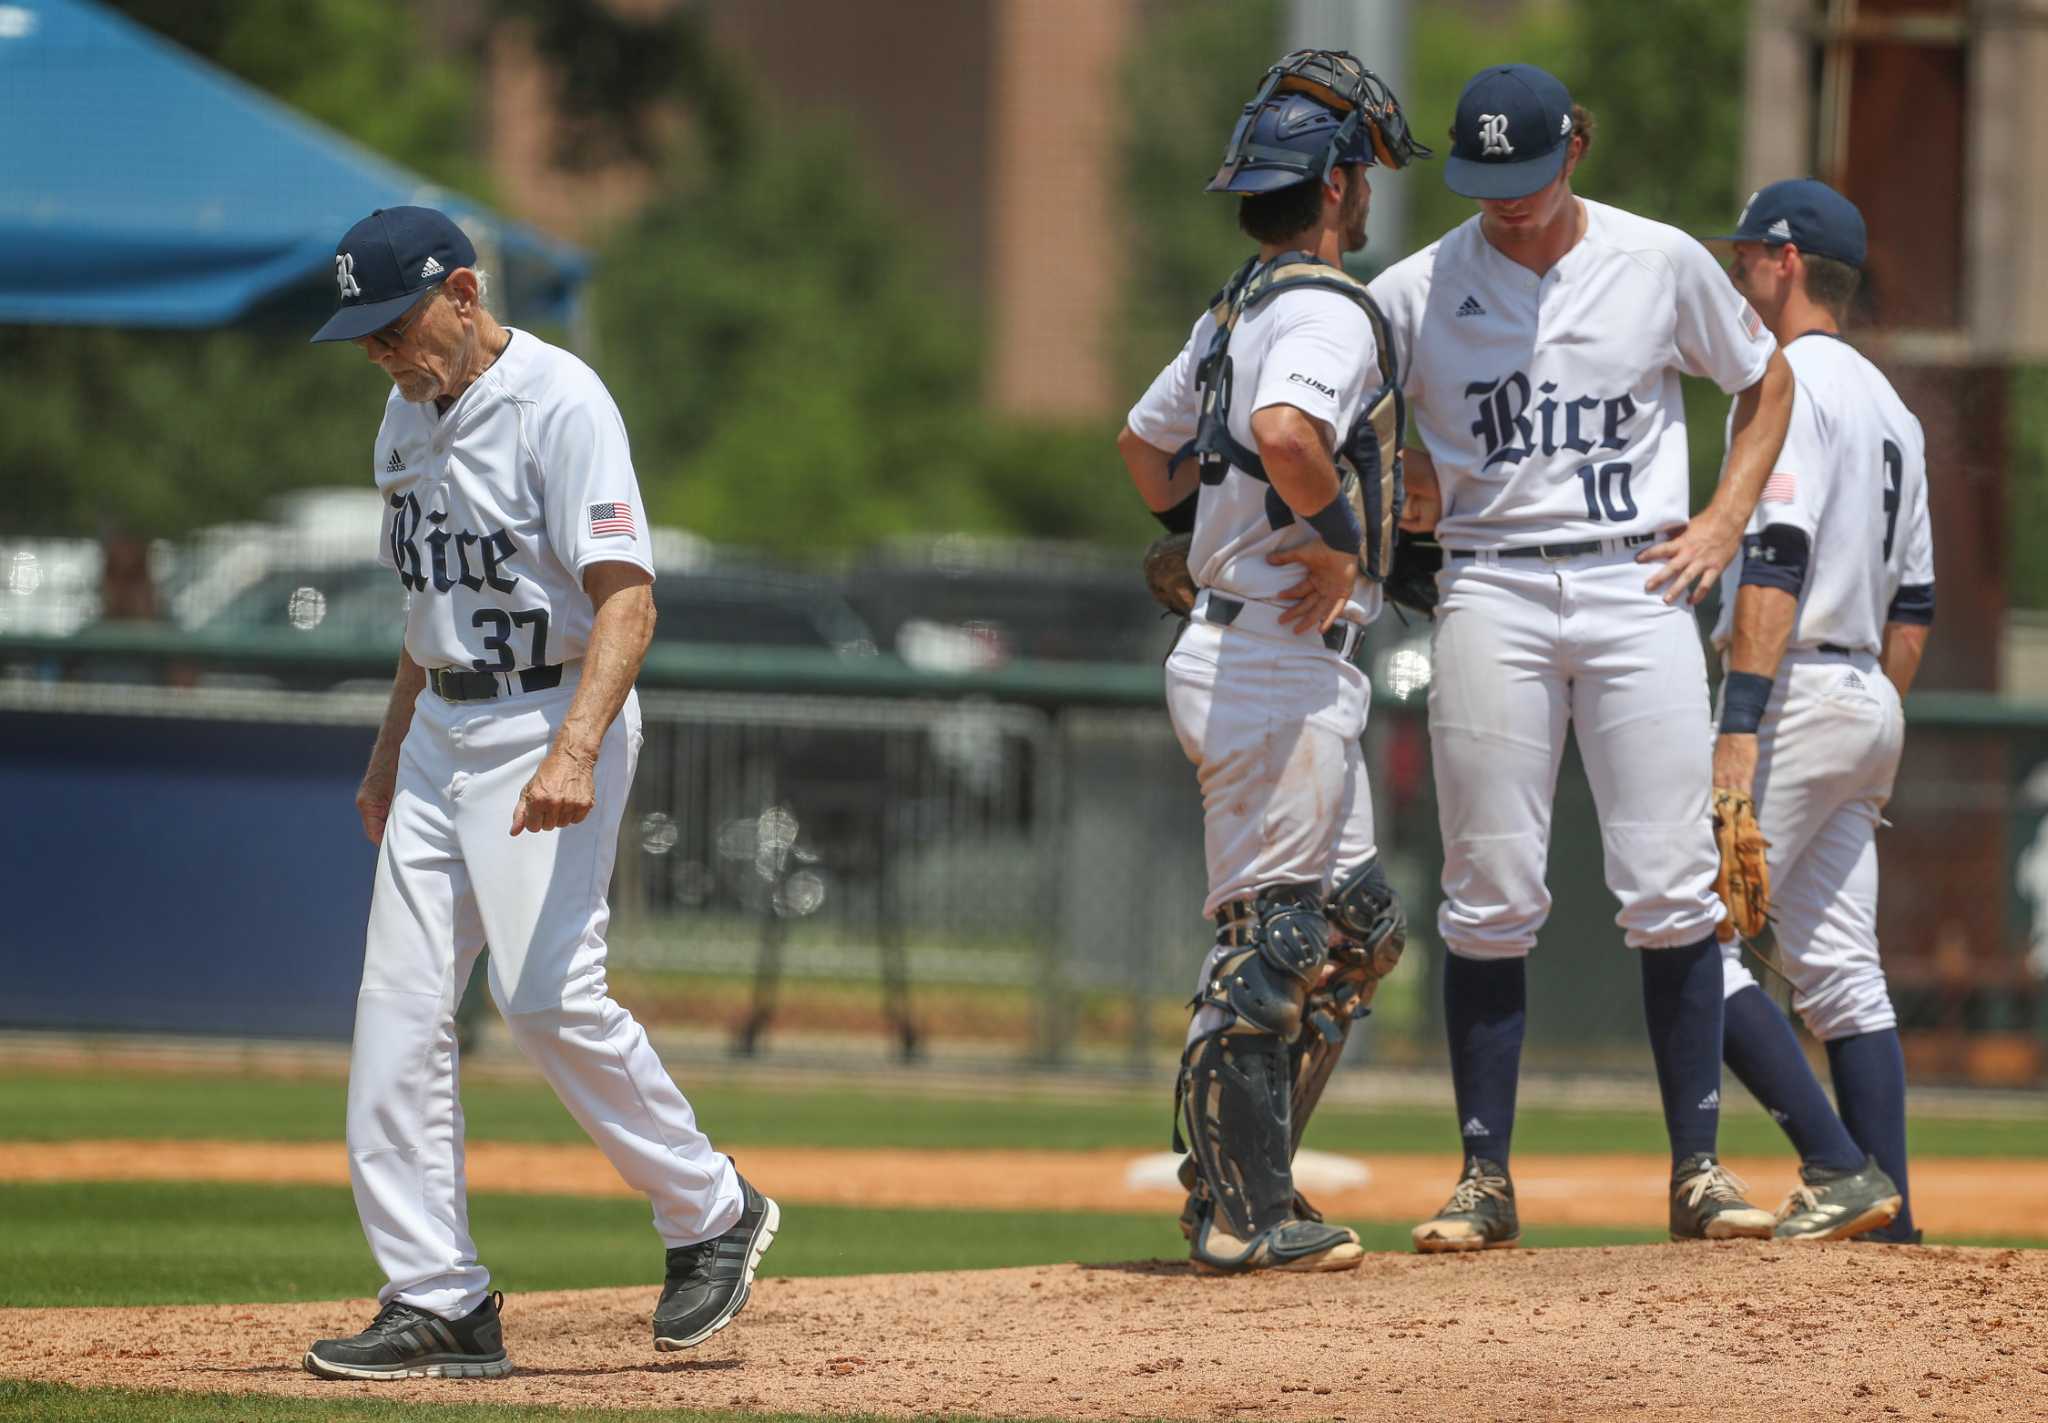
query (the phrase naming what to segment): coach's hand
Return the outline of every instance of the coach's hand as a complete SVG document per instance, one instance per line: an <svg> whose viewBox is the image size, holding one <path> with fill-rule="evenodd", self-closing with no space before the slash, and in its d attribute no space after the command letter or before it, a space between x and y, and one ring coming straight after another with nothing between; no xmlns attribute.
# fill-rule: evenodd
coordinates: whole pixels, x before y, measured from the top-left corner
<svg viewBox="0 0 2048 1423"><path fill-rule="evenodd" d="M1644 548L1637 556L1638 563L1659 562L1663 564L1645 583L1646 590L1654 592L1668 583L1663 602L1672 603L1685 596L1689 605L1698 605L1740 551L1742 526L1710 510L1692 518L1678 535Z"/></svg>
<svg viewBox="0 0 2048 1423"><path fill-rule="evenodd" d="M355 802L366 836L372 845L380 845L395 795L396 770L394 766L389 772L380 772L374 768L364 779L356 793Z"/></svg>
<svg viewBox="0 0 2048 1423"><path fill-rule="evenodd" d="M1359 572L1358 555L1331 547L1317 538L1294 548L1268 556L1267 562L1276 565L1299 565L1305 577L1280 593L1279 597L1290 605L1282 616L1282 624L1295 632L1321 634L1333 625L1350 597Z"/></svg>
<svg viewBox="0 0 2048 1423"><path fill-rule="evenodd" d="M536 832L556 830L581 822L590 812L595 800L594 777L595 760L558 747L551 748L539 769L523 789L513 819L510 833L515 836L523 830Z"/></svg>

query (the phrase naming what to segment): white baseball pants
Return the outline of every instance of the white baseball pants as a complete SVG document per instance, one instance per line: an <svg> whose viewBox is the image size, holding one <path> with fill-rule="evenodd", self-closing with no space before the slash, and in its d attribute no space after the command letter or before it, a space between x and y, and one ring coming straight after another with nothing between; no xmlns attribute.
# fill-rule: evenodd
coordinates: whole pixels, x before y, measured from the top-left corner
<svg viewBox="0 0 2048 1423"><path fill-rule="evenodd" d="M1710 821L1711 748L1700 738L1710 716L1704 658L1691 612L1643 589L1652 568L1634 563L1634 549L1620 548L1563 560L1472 558L1446 560L1433 638L1430 728L1445 857L1438 933L1450 951L1471 959L1527 956L1552 905L1545 878L1557 774L1568 725L1574 725L1600 822L1606 884L1621 903L1617 921L1633 948L1666 947L1697 942L1711 934L1725 912L1712 889L1718 862Z"/></svg>
<svg viewBox="0 0 2048 1423"><path fill-rule="evenodd" d="M596 770L596 803L587 819L565 830L510 835L515 806L570 706L574 676L555 689L491 701L453 704L422 691L403 748L394 801L379 854L355 1027L347 1110L347 1138L355 1200L370 1247L388 1282L379 1294L450 1318L465 1314L481 1302L490 1281L469 1234L454 1011L480 951L489 943L489 988L516 1041L626 1181L650 1197L656 1229L667 1246L693 1243L724 1231L739 1217L742 1190L730 1161L713 1149L634 1018L608 996L605 977L607 893L622 816L642 737L637 699L630 696L605 738Z"/></svg>
<svg viewBox="0 0 2048 1423"><path fill-rule="evenodd" d="M1769 845L1771 908L1781 968L1793 987L1793 1005L1817 1039L1829 1041L1897 1026L1881 964L1876 926L1878 875L1875 835L1901 759L1905 726L1899 694L1868 652L1845 656L1795 651L1785 658L1760 727L1755 791L1759 826ZM1724 988L1729 995L1756 982L1733 941L1724 947Z"/></svg>
<svg viewBox="0 0 2048 1423"><path fill-rule="evenodd" d="M1317 884L1327 893L1336 875L1369 860L1375 852L1373 810L1361 742L1370 694L1365 674L1311 637L1286 633L1271 605L1249 603L1232 627L1190 622L1166 663L1168 710L1182 749L1195 766L1203 796L1208 889L1203 913L1212 915L1225 904L1281 884Z"/></svg>

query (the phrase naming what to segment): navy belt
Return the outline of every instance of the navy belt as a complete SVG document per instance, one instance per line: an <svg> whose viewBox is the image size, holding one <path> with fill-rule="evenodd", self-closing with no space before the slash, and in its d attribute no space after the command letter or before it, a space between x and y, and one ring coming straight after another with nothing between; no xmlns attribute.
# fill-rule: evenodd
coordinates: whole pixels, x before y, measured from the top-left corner
<svg viewBox="0 0 2048 1423"><path fill-rule="evenodd" d="M1364 642L1364 628L1358 624L1341 620L1319 635L1325 648L1348 658L1362 647ZM1246 602L1210 592L1203 613L1203 620L1219 626L1230 626L1243 611ZM1356 641L1347 649L1347 640L1355 637Z"/></svg>
<svg viewBox="0 0 2048 1423"><path fill-rule="evenodd" d="M511 673L501 673L448 668L426 668L429 687L443 700L457 702L486 700L509 694L508 679L516 679L518 690L523 693L545 690L559 686L563 677L563 665L554 664Z"/></svg>
<svg viewBox="0 0 2048 1423"><path fill-rule="evenodd" d="M1840 656L1853 656L1855 650L1847 646L1833 643L1821 643L1816 645L1815 651L1825 654Z"/></svg>
<svg viewBox="0 0 2048 1423"><path fill-rule="evenodd" d="M1594 539L1571 542L1499 549L1490 551L1499 559L1534 558L1558 560L1602 552L1609 540ZM1638 547L1655 541L1661 537L1657 532L1619 537L1616 541L1623 547ZM1445 550L1446 556L1453 559L1469 559L1476 557L1476 550Z"/></svg>

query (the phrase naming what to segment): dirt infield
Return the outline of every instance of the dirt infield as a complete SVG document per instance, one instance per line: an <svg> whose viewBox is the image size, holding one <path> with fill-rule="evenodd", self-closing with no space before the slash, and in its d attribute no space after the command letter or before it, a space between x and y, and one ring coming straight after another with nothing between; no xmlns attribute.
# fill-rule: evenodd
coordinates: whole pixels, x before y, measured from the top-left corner
<svg viewBox="0 0 2048 1423"><path fill-rule="evenodd" d="M653 1354L646 1338L650 1289L528 1294L508 1300L505 1328L518 1372L497 1382L328 1383L303 1374L297 1360L310 1339L359 1329L371 1303L0 1311L0 1375L87 1384L440 1403L457 1401L911 1416L969 1413L1006 1417L1362 1420L1398 1414L1405 1423L1496 1418L1673 1420L2022 1419L2048 1411L2048 1255L2038 1252L1741 1244L1495 1252L1475 1257L1369 1256L1361 1270L1342 1275L1201 1279L1180 1263L1050 1267L946 1274L764 1281L735 1325L686 1357Z"/></svg>
<svg viewBox="0 0 2048 1423"><path fill-rule="evenodd" d="M1096 1211L1177 1211L1178 1193L1127 1185L1132 1152L866 1150L764 1148L738 1150L749 1176L784 1202L835 1205ZM346 1185L346 1159L340 1144L177 1141L83 1141L52 1143L0 1143L0 1181L175 1180ZM1515 1178L1524 1224L1662 1228L1668 1161L1660 1156L1525 1156L1515 1159ZM1916 1218L1935 1236L2048 1235L2048 1205L2038 1161L1928 1160L1913 1163ZM472 1190L577 1195L632 1195L603 1157L587 1144L472 1143L466 1168ZM1333 1191L1309 1188L1318 1205L1339 1220L1408 1222L1428 1216L1440 1205L1457 1173L1454 1157L1388 1156L1367 1158L1368 1179L1362 1187ZM1730 1160L1729 1165L1751 1184L1758 1204L1775 1205L1793 1183L1790 1157Z"/></svg>

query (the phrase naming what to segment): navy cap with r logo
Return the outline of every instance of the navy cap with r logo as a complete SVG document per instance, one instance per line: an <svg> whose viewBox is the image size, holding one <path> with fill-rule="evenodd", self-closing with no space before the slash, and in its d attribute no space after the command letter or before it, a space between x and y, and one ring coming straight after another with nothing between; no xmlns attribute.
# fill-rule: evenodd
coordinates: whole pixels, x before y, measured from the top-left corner
<svg viewBox="0 0 2048 1423"><path fill-rule="evenodd" d="M316 342L353 340L368 335L401 316L420 297L458 267L475 267L476 253L471 241L451 219L437 210L420 207L398 207L378 210L352 227L337 246L334 273L340 307L310 340Z"/></svg>
<svg viewBox="0 0 2048 1423"><path fill-rule="evenodd" d="M1572 100L1564 85L1549 73L1530 65L1516 64L1488 68L1469 81L1460 95L1452 128L1453 146L1444 170L1447 186L1460 195L1480 199L1513 199L1528 196L1552 182L1562 169L1571 132Z"/></svg>
<svg viewBox="0 0 2048 1423"><path fill-rule="evenodd" d="M1791 244L1806 254L1830 258L1860 269L1867 256L1867 229L1860 211L1846 197L1820 181L1811 178L1782 180L1760 189L1745 204L1734 232L1704 239L1708 241L1747 241L1775 245Z"/></svg>

